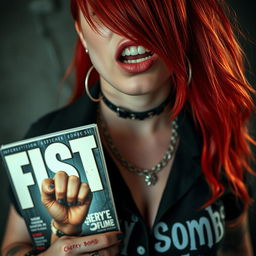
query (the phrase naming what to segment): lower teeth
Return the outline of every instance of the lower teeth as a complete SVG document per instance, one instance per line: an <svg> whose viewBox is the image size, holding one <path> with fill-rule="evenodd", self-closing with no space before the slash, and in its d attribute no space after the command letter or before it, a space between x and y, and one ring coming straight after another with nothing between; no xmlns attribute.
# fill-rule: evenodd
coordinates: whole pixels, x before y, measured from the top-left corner
<svg viewBox="0 0 256 256"><path fill-rule="evenodd" d="M146 60L152 57L153 56L149 56L147 57L133 60L125 60L122 62L127 63L138 63Z"/></svg>

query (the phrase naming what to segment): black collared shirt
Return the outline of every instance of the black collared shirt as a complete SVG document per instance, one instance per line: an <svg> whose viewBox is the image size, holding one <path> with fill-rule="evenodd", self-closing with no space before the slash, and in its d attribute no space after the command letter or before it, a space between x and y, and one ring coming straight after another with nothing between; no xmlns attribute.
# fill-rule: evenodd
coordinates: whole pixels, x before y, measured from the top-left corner
<svg viewBox="0 0 256 256"><path fill-rule="evenodd" d="M153 227L149 229L140 214L134 202L130 192L122 177L113 161L106 151L106 160L117 210L122 230L124 234L124 240L121 252L121 255L127 255L131 256L142 255L164 255L183 256L198 255L196 256L216 255L217 249L225 233L225 218L230 220L241 215L241 208L229 202L233 208L232 212L233 216L227 216L225 210L225 195L231 196L227 191L223 198L218 199L211 205L206 208L201 208L211 197L211 193L209 187L206 182L201 170L200 163L201 143L189 114L185 109L179 117L179 126L178 131L180 140L173 165L160 204ZM32 137L92 123L96 123L96 115L97 103L92 102L83 96L71 104L61 109L47 115L32 125L26 137Z"/></svg>

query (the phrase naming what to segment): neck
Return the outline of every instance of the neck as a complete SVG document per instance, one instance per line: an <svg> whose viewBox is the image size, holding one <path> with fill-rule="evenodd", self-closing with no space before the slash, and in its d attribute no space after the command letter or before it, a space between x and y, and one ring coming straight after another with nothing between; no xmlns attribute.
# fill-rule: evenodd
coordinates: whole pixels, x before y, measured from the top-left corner
<svg viewBox="0 0 256 256"><path fill-rule="evenodd" d="M156 107L163 103L170 94L171 89L170 85L170 81L166 81L163 85L147 94L144 90L140 93L129 95L128 91L127 93L121 91L110 84L103 79L100 79L101 89L102 92L110 102L117 106L118 106L133 112L142 112L147 111Z"/></svg>
<svg viewBox="0 0 256 256"><path fill-rule="evenodd" d="M110 85L105 83L105 81L101 81L101 90L108 100L110 101L115 105L123 108L133 112L144 112L155 108L162 104L167 98L170 93L171 88L168 80L164 85L149 93L143 93L139 95L131 95L122 92ZM110 129L114 129L119 130L123 129L124 131L128 129L130 133L131 132L141 134L148 134L153 132L165 125L169 127L170 123L170 108L171 102L169 103L161 114L152 116L151 118L146 118L143 120L136 120L128 118L121 118L102 101L100 102L100 108L102 115L106 121Z"/></svg>

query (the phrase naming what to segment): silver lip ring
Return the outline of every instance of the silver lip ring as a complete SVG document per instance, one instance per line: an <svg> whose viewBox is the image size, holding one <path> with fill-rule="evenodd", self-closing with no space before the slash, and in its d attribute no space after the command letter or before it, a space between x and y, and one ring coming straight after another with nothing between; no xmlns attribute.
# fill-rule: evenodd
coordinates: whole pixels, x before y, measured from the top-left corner
<svg viewBox="0 0 256 256"><path fill-rule="evenodd" d="M99 252L97 251L96 251L92 253L91 256L100 256Z"/></svg>

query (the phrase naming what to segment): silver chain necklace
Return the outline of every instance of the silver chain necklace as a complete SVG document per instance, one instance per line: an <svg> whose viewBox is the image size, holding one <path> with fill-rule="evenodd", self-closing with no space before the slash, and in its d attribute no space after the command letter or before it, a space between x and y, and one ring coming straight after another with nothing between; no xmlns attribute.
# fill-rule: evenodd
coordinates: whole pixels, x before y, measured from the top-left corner
<svg viewBox="0 0 256 256"><path fill-rule="evenodd" d="M155 185L157 181L157 174L165 167L166 167L172 158L174 154L175 149L177 145L178 132L177 131L178 127L177 120L172 121L172 129L170 141L166 152L160 161L156 165L149 169L142 169L137 167L125 160L116 147L109 133L109 131L107 125L100 112L99 110L98 112L98 116L99 126L100 126L103 133L103 135L111 151L115 157L120 163L123 167L125 167L128 171L144 177L146 185L148 186Z"/></svg>

